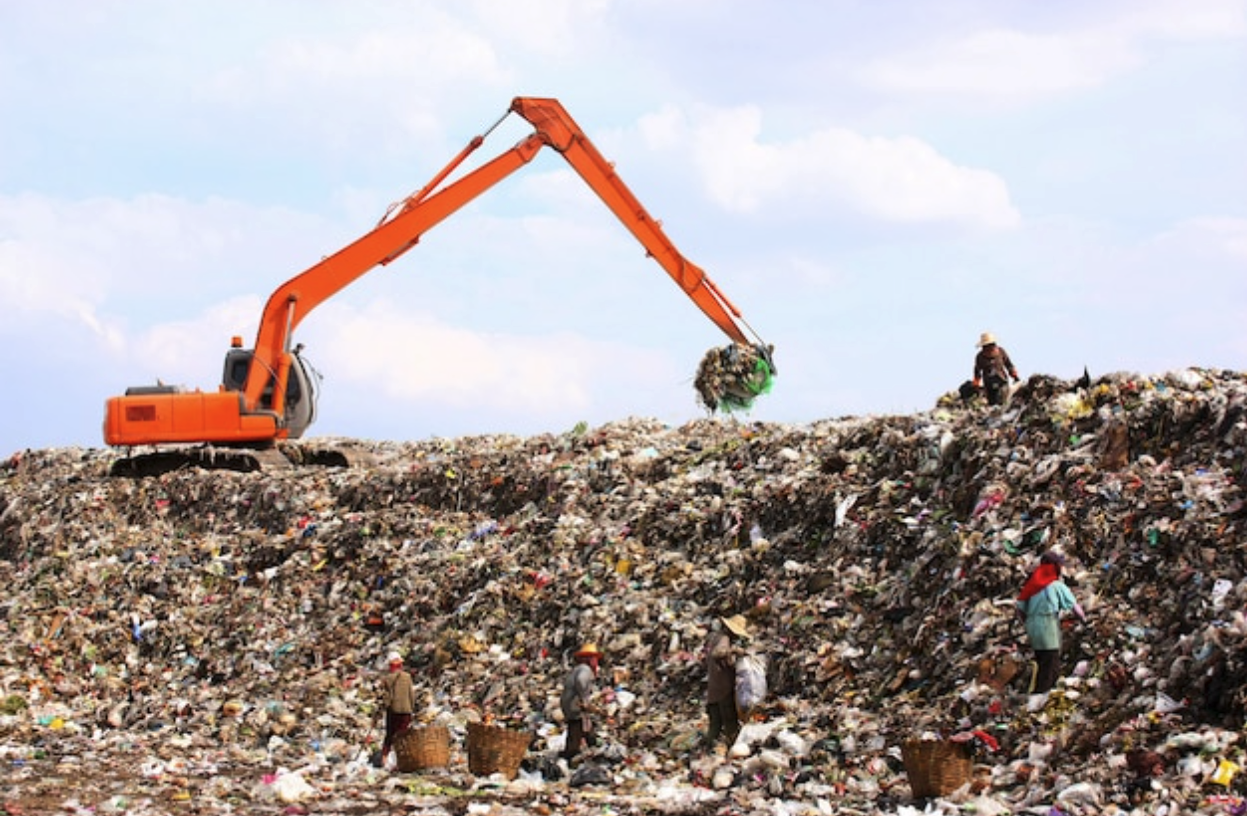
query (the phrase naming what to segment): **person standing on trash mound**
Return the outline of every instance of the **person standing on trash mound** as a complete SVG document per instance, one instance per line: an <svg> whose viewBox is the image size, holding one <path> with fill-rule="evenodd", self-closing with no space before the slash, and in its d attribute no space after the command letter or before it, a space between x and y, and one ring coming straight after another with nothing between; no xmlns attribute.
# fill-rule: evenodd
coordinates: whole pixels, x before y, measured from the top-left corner
<svg viewBox="0 0 1247 816"><path fill-rule="evenodd" d="M983 387L989 405L999 405L1003 404L1010 378L1014 382L1020 380L1017 371L1007 352L997 342L993 334L989 332L983 332L978 342L978 351L975 358L972 382L975 388Z"/></svg>
<svg viewBox="0 0 1247 816"><path fill-rule="evenodd" d="M1061 574L1065 558L1055 551L1048 551L1041 556L1039 563L1027 579L1016 601L1017 612L1024 620L1028 637L1034 650L1036 666L1033 676L1030 693L1044 694L1052 689L1061 675L1060 657L1061 643L1060 619L1064 612L1072 611L1082 623L1086 622L1085 612L1063 580Z"/></svg>
<svg viewBox="0 0 1247 816"><path fill-rule="evenodd" d="M387 657L388 670L382 679L382 704L385 715L385 734L380 755L381 765L384 763L389 752L394 749L394 740L411 725L416 701L415 691L411 674L403 668L404 660L397 652L391 652Z"/></svg>
<svg viewBox="0 0 1247 816"><path fill-rule="evenodd" d="M743 615L719 618L720 627L712 631L706 642L705 657L707 677L706 708L709 720L708 729L705 736L705 746L710 750L722 736L729 750L735 742L741 728L735 698L735 667L737 655L736 643L749 639L747 623Z"/></svg>
<svg viewBox="0 0 1247 816"><path fill-rule="evenodd" d="M567 728L566 744L560 755L570 763L580 751L582 746L596 747L597 741L590 715L593 711L591 700L596 689L596 679L602 654L595 644L590 643L582 646L573 656L575 664L565 678L560 705Z"/></svg>

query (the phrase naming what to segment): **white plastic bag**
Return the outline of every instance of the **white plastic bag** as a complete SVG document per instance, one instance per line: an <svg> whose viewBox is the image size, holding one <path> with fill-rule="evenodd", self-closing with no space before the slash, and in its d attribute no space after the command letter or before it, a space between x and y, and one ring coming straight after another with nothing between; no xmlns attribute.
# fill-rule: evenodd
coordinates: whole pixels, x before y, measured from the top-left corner
<svg viewBox="0 0 1247 816"><path fill-rule="evenodd" d="M295 803L305 801L314 798L318 792L300 773L279 773L272 783L273 792L277 799L284 803Z"/></svg>
<svg viewBox="0 0 1247 816"><path fill-rule="evenodd" d="M766 660L764 656L753 654L744 654L737 659L735 669L735 698L738 712L744 720L752 710L765 699L767 693Z"/></svg>

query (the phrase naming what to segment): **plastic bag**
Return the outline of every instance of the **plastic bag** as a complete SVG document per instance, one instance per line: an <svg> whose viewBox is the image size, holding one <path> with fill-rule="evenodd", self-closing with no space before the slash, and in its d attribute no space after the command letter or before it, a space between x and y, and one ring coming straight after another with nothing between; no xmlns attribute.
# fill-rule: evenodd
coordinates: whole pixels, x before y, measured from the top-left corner
<svg viewBox="0 0 1247 816"><path fill-rule="evenodd" d="M766 660L764 656L753 654L744 654L737 659L735 669L735 698L738 712L742 719L747 719L750 712L765 699L767 693Z"/></svg>
<svg viewBox="0 0 1247 816"><path fill-rule="evenodd" d="M278 800L285 803L296 803L314 798L317 794L317 790L298 773L288 772L279 772L275 779L271 782L273 791Z"/></svg>

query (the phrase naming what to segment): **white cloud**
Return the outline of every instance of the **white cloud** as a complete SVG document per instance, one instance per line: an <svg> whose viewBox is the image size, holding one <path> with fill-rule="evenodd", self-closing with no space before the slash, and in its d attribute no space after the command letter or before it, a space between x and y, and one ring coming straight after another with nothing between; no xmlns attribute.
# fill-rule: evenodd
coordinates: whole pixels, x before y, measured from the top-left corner
<svg viewBox="0 0 1247 816"><path fill-rule="evenodd" d="M1247 262L1247 218L1217 217L1200 217L1186 220L1170 231L1159 237L1157 242L1166 243L1172 240L1179 240L1179 251L1203 254L1210 252L1223 254L1228 260ZM1247 286L1247 275L1241 275L1240 280Z"/></svg>
<svg viewBox="0 0 1247 816"><path fill-rule="evenodd" d="M790 214L797 208L807 212L828 207L844 208L883 221L907 223L951 222L993 228L1013 228L1020 219L1002 179L987 170L958 166L915 137L868 137L843 128L826 128L783 143L766 143L761 140L762 114L755 106L730 109L699 109L684 138L675 137L679 119L669 110L643 121L641 134L659 148L685 143L712 198L724 208L745 213L773 209Z"/></svg>
<svg viewBox="0 0 1247 816"><path fill-rule="evenodd" d="M123 342L118 326L101 316L97 302L98 294L82 280L63 273L68 266L65 257L44 248L10 240L0 242L0 327L0 335L28 336L27 332L33 326L39 326L44 332L57 323L68 323L84 329L106 348L119 348Z"/></svg>
<svg viewBox="0 0 1247 816"><path fill-rule="evenodd" d="M0 333L23 331L30 326L66 321L86 329L106 346L113 347L120 343L117 328L99 315L99 305L106 289L106 268L99 256L98 226L86 228L96 240L86 241L84 245L64 240L65 214L55 201L36 195L9 197L0 197L0 236L6 236L0 244ZM98 201L82 208L106 218Z"/></svg>
<svg viewBox="0 0 1247 816"><path fill-rule="evenodd" d="M1197 217L1184 220L1141 245L1132 256L1131 261L1150 272L1160 287L1169 287L1186 297L1211 299L1200 311L1207 313L1229 308L1247 314L1247 270L1247 237L1247 218L1219 217Z"/></svg>
<svg viewBox="0 0 1247 816"><path fill-rule="evenodd" d="M527 50L556 55L572 53L589 45L595 34L600 33L605 14L611 6L611 0L526 0L522 4L510 0L476 0L472 5L478 23L493 34L516 44Z"/></svg>
<svg viewBox="0 0 1247 816"><path fill-rule="evenodd" d="M166 196L146 195L130 199L96 198L67 202L44 195L0 196L0 335L28 336L36 330L44 343L56 343L56 337L91 336L101 352L137 374L171 381L206 371L214 389L221 357L231 335L254 332L260 309L259 297L316 259L316 240L323 241L324 223L277 208L252 207L219 199L191 202ZM246 299L213 307L223 297ZM257 269L270 277L257 280Z"/></svg>
<svg viewBox="0 0 1247 816"><path fill-rule="evenodd" d="M1127 34L1177 40L1211 40L1242 37L1247 34L1247 4L1240 0L1154 0L1150 2L1135 1L1124 6L1128 10L1118 24Z"/></svg>
<svg viewBox="0 0 1247 816"><path fill-rule="evenodd" d="M516 80L492 42L463 22L440 11L426 9L418 19L398 25L359 32L336 39L298 32L278 37L246 61L229 65L205 81L209 102L250 111L281 112L280 122L266 124L266 116L252 116L251 122L270 129L267 138L277 140L275 128L298 129L300 142L321 138L347 149L361 141L371 141L376 149L411 151L411 136L441 136L448 113L462 99L490 87L503 89L498 94L503 100ZM379 121L387 123L384 131L374 130Z"/></svg>
<svg viewBox="0 0 1247 816"><path fill-rule="evenodd" d="M676 149L681 145L683 135L688 131L683 114L674 105L667 105L657 112L644 115L639 118L637 127L643 141L650 147L656 150L665 151Z"/></svg>
<svg viewBox="0 0 1247 816"><path fill-rule="evenodd" d="M97 303L114 296L128 308L165 293L211 288L231 279L250 283L251 271L293 258L314 260L315 246L307 246L308 237L321 238L325 223L281 208L254 206L217 198L198 202L162 195L147 194L128 198L96 197L73 201L33 194L0 198L0 229L10 257L3 266L4 276L20 282L29 291L52 291L52 296L29 302L30 308L42 308L60 298L75 297Z"/></svg>
<svg viewBox="0 0 1247 816"><path fill-rule="evenodd" d="M186 320L159 323L133 337L127 352L128 364L140 382L145 376L168 384L214 392L220 380L224 358L232 337L240 336L244 345L250 348L253 337L241 334L247 330L253 331L262 306L260 298L253 296L241 296L208 307L194 317Z"/></svg>
<svg viewBox="0 0 1247 816"><path fill-rule="evenodd" d="M1149 46L1158 41L1194 41L1242 37L1247 31L1247 5L1240 0L1203 0L1191 2L1154 1L1121 4L1113 17L1066 25L1065 31L1038 32L996 27L971 32L958 38L938 41L912 52L891 55L871 61L860 73L866 86L902 92L970 95L1017 103L1039 96L1096 87L1145 63Z"/></svg>
<svg viewBox="0 0 1247 816"><path fill-rule="evenodd" d="M1042 333L1035 324L1028 328L1035 339L1046 333L1054 341L1036 349L1038 370L1073 370L1089 359L1092 369L1155 372L1188 365L1239 366L1247 350L1247 274L1243 274L1247 257L1247 218L1199 217L1183 220L1140 240L1123 241L1113 230L1091 231L1083 221L1042 224L1025 236L1030 253L1014 252L1019 260L1013 272L1021 284L1030 287L1035 319L1048 325Z"/></svg>
<svg viewBox="0 0 1247 816"><path fill-rule="evenodd" d="M595 343L567 333L526 336L479 332L450 325L428 315L375 303L358 309L343 305L327 305L316 330L317 361L324 369L334 371L338 387L367 387L395 400L464 408L482 405L502 406L519 414L586 410L606 379L663 369L649 354L608 343Z"/></svg>
<svg viewBox="0 0 1247 816"><path fill-rule="evenodd" d="M990 30L975 33L953 42L945 43L914 53L876 61L864 70L863 76L868 85L907 92L987 95L1016 101L1042 94L1098 86L1108 78L1138 65L1139 55L1119 36L1108 36L1095 32L1068 35L1039 35L1010 30Z"/></svg>
<svg viewBox="0 0 1247 816"><path fill-rule="evenodd" d="M292 39L277 42L266 51L262 60L263 75L272 91L293 87L377 92L379 82L386 91L405 87L409 92L423 88L445 87L446 79L458 76L473 76L479 79L498 75L498 56L488 41L464 29L450 18L439 18L434 25L404 30L370 31L344 42ZM429 70L430 64L437 66L436 77Z"/></svg>
<svg viewBox="0 0 1247 816"><path fill-rule="evenodd" d="M337 11L331 5L314 25L293 26L267 40L259 50L242 61L231 62L207 80L208 92L218 100L248 108L270 106L293 113L304 130L325 130L343 142L364 121L376 121L381 110L387 121L400 121L405 133L386 132L372 137L385 144L411 134L440 133L449 110L485 91L504 104L515 91L526 62L563 58L589 48L604 35L602 25L610 0L535 0L522 4L489 0L459 6L433 3L362 4L355 21L333 38L322 30ZM383 23L367 24L370 13Z"/></svg>

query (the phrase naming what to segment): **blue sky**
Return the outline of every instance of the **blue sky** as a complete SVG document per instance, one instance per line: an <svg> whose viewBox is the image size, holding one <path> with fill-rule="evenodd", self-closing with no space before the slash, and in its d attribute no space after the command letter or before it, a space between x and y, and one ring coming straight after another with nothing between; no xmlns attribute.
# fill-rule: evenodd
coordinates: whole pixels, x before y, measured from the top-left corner
<svg viewBox="0 0 1247 816"><path fill-rule="evenodd" d="M371 229L389 204L417 190L520 96L558 97L684 254L713 279L776 352L776 387L742 419L779 422L924 411L968 377L979 332L995 331L1024 375L1157 374L1189 366L1247 370L1247 0L1098 0L1094 2L807 0L768 4L738 0L321 1L0 0L0 368L8 385L0 409L0 455L25 448L100 446L104 400L129 386L163 381L215 391L231 335L253 340L264 299L283 282ZM642 416L677 425L704 416L691 383L704 352L728 340L693 306L558 155L549 150L435 229L395 264L372 271L307 317L296 336L324 378L316 435L398 440L500 433L536 434ZM482 161L508 150L529 128L511 116L475 154Z"/></svg>

